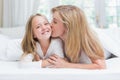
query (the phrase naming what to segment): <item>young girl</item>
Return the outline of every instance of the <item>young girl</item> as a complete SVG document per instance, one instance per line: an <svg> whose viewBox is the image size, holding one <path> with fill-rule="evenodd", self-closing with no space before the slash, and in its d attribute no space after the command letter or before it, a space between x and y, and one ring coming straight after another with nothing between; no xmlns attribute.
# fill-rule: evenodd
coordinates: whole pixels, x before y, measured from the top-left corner
<svg viewBox="0 0 120 80"><path fill-rule="evenodd" d="M33 67L37 66L46 67L51 65L47 60L48 57L55 54L62 58L64 57L63 52L62 45L62 41L61 43L60 39L53 39L49 36L51 36L51 33L52 31L49 23L45 16L44 16L40 14L34 14L36 15L32 15L29 19L26 26L26 32L22 41L22 49L24 53L23 54L21 58L21 62L24 63L24 62L26 63L21 65L28 66L27 64L31 65ZM36 63L29 63L29 62L33 62L31 61L36 61ZM32 64L36 64L34 65Z"/></svg>

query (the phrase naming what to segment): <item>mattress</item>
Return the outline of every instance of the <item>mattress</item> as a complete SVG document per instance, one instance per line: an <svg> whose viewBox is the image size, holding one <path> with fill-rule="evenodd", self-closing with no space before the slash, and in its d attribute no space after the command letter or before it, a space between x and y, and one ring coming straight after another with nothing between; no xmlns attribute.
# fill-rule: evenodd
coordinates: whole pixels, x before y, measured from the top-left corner
<svg viewBox="0 0 120 80"><path fill-rule="evenodd" d="M0 61L0 80L120 80L120 58L111 58L113 59L106 60L107 68L108 69L102 70L94 70L80 69L64 68L56 68L58 69L52 68L22 68L19 66L19 62L4 61Z"/></svg>

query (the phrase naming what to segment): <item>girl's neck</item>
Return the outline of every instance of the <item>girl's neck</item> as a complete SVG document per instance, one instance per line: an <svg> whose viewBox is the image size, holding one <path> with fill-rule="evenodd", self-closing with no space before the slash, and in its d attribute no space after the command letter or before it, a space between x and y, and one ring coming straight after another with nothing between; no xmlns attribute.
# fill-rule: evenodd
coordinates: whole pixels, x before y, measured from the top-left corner
<svg viewBox="0 0 120 80"><path fill-rule="evenodd" d="M46 39L48 40L39 40L40 45L44 55L45 55L47 51L50 44L50 39Z"/></svg>

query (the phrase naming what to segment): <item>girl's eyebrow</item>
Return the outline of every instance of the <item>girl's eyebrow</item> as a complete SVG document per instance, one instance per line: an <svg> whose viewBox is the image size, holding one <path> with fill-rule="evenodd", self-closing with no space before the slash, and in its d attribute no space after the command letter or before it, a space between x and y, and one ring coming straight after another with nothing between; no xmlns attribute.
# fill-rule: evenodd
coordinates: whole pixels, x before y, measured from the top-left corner
<svg viewBox="0 0 120 80"><path fill-rule="evenodd" d="M34 25L37 27L37 26L41 26L40 22L39 24Z"/></svg>
<svg viewBox="0 0 120 80"><path fill-rule="evenodd" d="M41 26L43 24L39 23L34 26L38 27L36 26ZM50 23L48 21L44 21L43 23Z"/></svg>

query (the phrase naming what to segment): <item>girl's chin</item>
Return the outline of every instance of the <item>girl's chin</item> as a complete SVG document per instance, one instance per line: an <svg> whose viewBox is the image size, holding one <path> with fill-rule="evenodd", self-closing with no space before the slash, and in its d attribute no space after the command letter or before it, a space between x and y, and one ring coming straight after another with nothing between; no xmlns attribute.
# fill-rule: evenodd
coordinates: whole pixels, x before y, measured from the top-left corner
<svg viewBox="0 0 120 80"><path fill-rule="evenodd" d="M44 38L42 39L49 39L51 35L46 35L42 37Z"/></svg>

